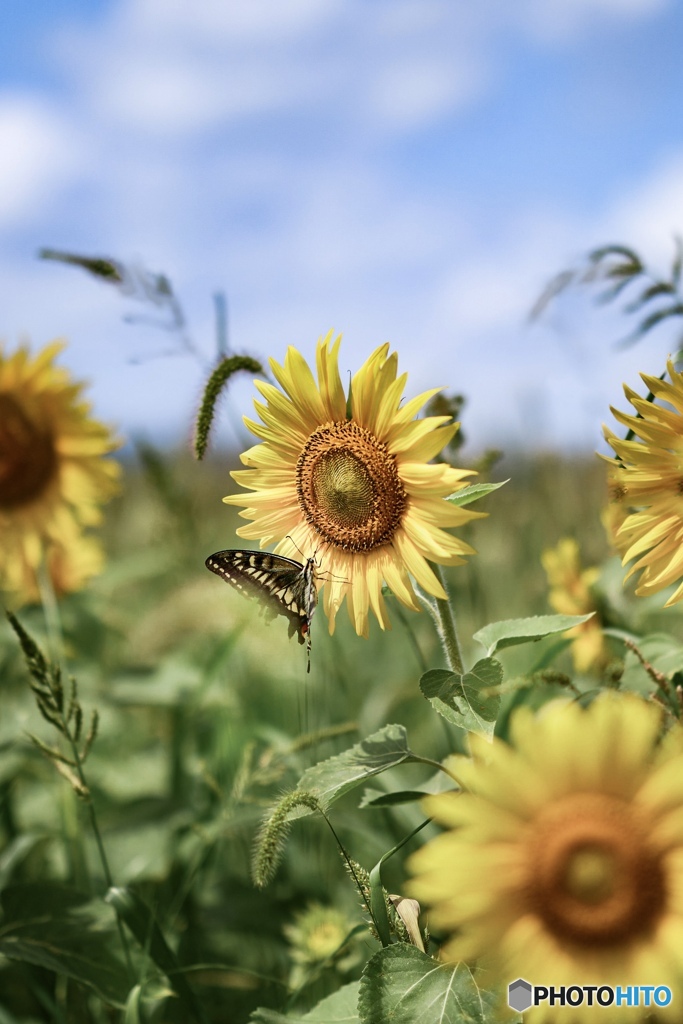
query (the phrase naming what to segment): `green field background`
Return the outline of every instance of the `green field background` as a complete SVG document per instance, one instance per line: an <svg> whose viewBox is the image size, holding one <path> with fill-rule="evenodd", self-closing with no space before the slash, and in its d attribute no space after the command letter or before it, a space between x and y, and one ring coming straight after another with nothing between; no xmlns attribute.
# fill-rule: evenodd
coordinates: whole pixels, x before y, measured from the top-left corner
<svg viewBox="0 0 683 1024"><path fill-rule="evenodd" d="M288 639L282 619L266 625L257 608L203 568L205 556L220 548L242 546L234 532L239 518L220 498L235 490L228 473L237 458L218 454L199 464L184 452L164 453L141 445L125 465L122 494L107 509L104 533L109 562L90 588L59 603L69 672L76 677L85 716L96 706L102 722L86 771L115 885L127 886L145 901L202 1006L206 1021L241 1024L257 1006L305 1009L358 973L376 944L366 930L352 937L348 948L359 954L311 966L292 992L292 942L285 929L312 903L341 908L352 929L365 919L333 836L319 816L294 823L284 859L269 887L259 891L250 878L250 859L259 823L274 799L295 786L304 768L351 745L391 721L406 725L411 748L435 759L463 748L463 735L434 714L417 687L422 671L444 664L429 616L404 611L389 597L393 630L383 634L373 620L368 641L355 635L343 610L332 638L321 608L313 621L312 672L306 676L304 649ZM611 555L599 516L606 500L604 464L596 457L505 457L490 476L511 481L476 506L489 514L464 531L478 553L467 565L448 572L466 659L481 657L471 633L489 621L550 612L540 553L566 535L578 538L584 565L603 565L601 585L616 614L625 601L619 560ZM15 895L4 903L0 939L51 944L50 914L64 892L99 898L106 888L85 805L27 737L28 732L53 743L50 727L37 712L15 636L5 624L0 627L0 885ZM110 917L83 901L74 912L75 934L85 948L63 973L52 969L47 951L28 960L0 956L0 1024L40 1021L95 1022L123 1019L98 988L73 979L93 959L123 963L119 940ZM418 804L358 810L358 791L336 804L330 818L347 854L368 869L423 818ZM126 1011L126 1020L185 1021L188 1013L141 945L134 943L134 971L141 1002ZM379 777L374 790L423 785L430 770L413 765ZM432 825L388 863L385 874L390 891L400 892L405 883L404 856L431 833ZM542 643L503 653L507 666L527 672L539 660ZM23 608L19 618L41 643L46 642L42 608ZM650 628L679 614L657 611L644 603ZM565 651L557 665L571 674L571 657ZM30 926L16 927L17 906Z"/></svg>

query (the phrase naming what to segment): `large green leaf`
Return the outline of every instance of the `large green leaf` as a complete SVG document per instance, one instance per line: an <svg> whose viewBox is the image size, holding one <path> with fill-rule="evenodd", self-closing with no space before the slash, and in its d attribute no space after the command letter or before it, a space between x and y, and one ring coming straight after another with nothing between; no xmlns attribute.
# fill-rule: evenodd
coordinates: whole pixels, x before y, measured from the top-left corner
<svg viewBox="0 0 683 1024"><path fill-rule="evenodd" d="M596 613L592 612L583 616L559 615L548 615L500 621L487 625L474 634L474 639L484 646L489 657L497 651L507 647L537 641L551 635L564 632L589 620Z"/></svg>
<svg viewBox="0 0 683 1024"><path fill-rule="evenodd" d="M503 675L502 664L493 658L479 660L469 672L462 675L440 669L427 671L422 677L419 684L423 694L437 711L450 722L467 730L490 734L499 709L500 697L497 692L489 692L500 685Z"/></svg>
<svg viewBox="0 0 683 1024"><path fill-rule="evenodd" d="M100 900L93 900L89 895L63 885L47 882L12 886L2 893L3 918L0 927L0 955L40 966L74 979L92 989L106 1002L121 1008L125 1005L130 989L137 979L129 978L121 956L121 942L116 926L114 912Z"/></svg>
<svg viewBox="0 0 683 1024"><path fill-rule="evenodd" d="M411 945L396 944L381 950L372 957L365 967L361 981L358 1008L361 1024L429 1024L487 1024L494 1019L495 996L479 990L469 968L463 964L451 965L438 962Z"/></svg>
<svg viewBox="0 0 683 1024"><path fill-rule="evenodd" d="M298 789L314 795L318 800L323 810L327 810L336 800L373 776L407 761L421 759L408 748L405 726L391 723L347 750L315 765L305 771L298 784ZM299 806L292 809L289 817L293 819L312 813L308 807Z"/></svg>
<svg viewBox="0 0 683 1024"><path fill-rule="evenodd" d="M357 1009L360 981L355 981L342 987L336 992L322 1000L317 1006L304 1015L284 1015L275 1011L261 1008L253 1012L250 1020L255 1024L361 1024Z"/></svg>

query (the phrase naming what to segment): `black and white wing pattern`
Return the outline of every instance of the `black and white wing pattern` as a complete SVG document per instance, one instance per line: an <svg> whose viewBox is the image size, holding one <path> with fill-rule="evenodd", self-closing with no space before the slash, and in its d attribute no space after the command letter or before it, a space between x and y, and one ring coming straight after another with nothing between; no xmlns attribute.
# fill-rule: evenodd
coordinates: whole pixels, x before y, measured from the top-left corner
<svg viewBox="0 0 683 1024"><path fill-rule="evenodd" d="M290 639L297 632L299 643L307 643L308 668L310 672L310 627L317 603L317 591L315 581L315 558L308 558L305 564L268 552L243 549L227 549L212 554L205 560L206 567L244 594L260 601L270 619L281 613L288 619L288 631Z"/></svg>

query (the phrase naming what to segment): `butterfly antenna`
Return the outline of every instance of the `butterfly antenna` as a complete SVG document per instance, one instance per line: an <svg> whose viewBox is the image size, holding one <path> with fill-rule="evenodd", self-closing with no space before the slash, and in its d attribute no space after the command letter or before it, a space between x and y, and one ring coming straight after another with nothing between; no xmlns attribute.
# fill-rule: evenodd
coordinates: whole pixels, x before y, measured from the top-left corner
<svg viewBox="0 0 683 1024"><path fill-rule="evenodd" d="M304 561L304 562L307 560L305 555L293 539L292 535L286 535L285 539L289 539L296 548L299 553Z"/></svg>

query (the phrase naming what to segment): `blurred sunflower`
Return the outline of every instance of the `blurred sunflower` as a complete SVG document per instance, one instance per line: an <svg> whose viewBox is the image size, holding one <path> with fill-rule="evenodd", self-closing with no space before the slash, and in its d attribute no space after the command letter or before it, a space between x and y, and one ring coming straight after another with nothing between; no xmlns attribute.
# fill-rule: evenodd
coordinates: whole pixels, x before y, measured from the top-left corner
<svg viewBox="0 0 683 1024"><path fill-rule="evenodd" d="M120 466L102 457L119 445L107 428L90 417L90 407L81 397L83 385L72 380L67 371L54 363L64 344L54 341L32 358L26 346L10 354L0 345L0 587L10 593L15 604L38 598L38 573L44 564L57 593L78 589L101 568L102 552L96 540L83 534L83 528L100 522L100 505L116 491Z"/></svg>
<svg viewBox="0 0 683 1024"><path fill-rule="evenodd" d="M625 579L643 569L635 592L639 597L653 594L679 581L683 576L683 377L668 360L667 365L670 383L642 373L642 380L656 400L667 403L672 409L640 397L630 387L624 386L626 396L636 410L637 415L626 414L612 408L612 413L638 440L621 440L605 426L603 434L619 458L606 460L611 464L609 479L612 505L618 510L610 515L608 523L614 523L613 540L622 555L623 565L636 558ZM683 598L683 582L665 603L669 607Z"/></svg>
<svg viewBox="0 0 683 1024"><path fill-rule="evenodd" d="M452 438L459 427L447 415L415 419L417 412L439 389L429 391L400 406L407 375L397 376L397 354L389 354L388 343L376 349L352 379L348 401L338 371L339 336L333 344L331 333L317 343L318 385L301 354L290 346L283 366L270 359L271 370L285 393L263 380L254 383L267 403L254 402L261 424L244 417L249 430L264 441L240 456L249 469L233 472L234 480L254 493L223 498L230 504L247 506L239 515L254 522L237 530L241 537L260 540L262 547L278 541L276 552L295 558L316 553L323 556L326 613L333 633L336 614L345 598L356 633L367 636L369 607L384 630L390 626L382 591L383 580L406 607L420 610L408 573L430 594L445 599L444 589L428 563L459 565L474 549L444 531L444 527L459 526L481 515L443 501L473 472L430 462Z"/></svg>
<svg viewBox="0 0 683 1024"><path fill-rule="evenodd" d="M284 926L284 932L289 942L292 967L289 984L293 990L302 985L316 968L328 966L343 974L360 962L360 951L357 944L357 938L350 937L354 924L342 910L315 902L310 904L295 915L293 923Z"/></svg>
<svg viewBox="0 0 683 1024"><path fill-rule="evenodd" d="M504 985L521 976L532 984L577 985L670 985L674 996L668 1012L678 1020L683 989L683 732L679 725L662 741L660 709L633 696L602 694L585 710L575 703L554 701L536 714L521 708L512 718L510 745L498 739L470 736L471 757L450 758L449 765L466 792L429 797L425 809L450 830L431 841L411 858L414 896L432 907L432 925L451 933L441 953L448 960L487 958L489 968ZM528 1012L531 1022L555 1019L556 1009L539 1007ZM596 1019L586 1004L569 1012L573 1023ZM629 1021L641 1019L633 1007L622 1010ZM612 1005L608 1020L621 1020L620 1011Z"/></svg>
<svg viewBox="0 0 683 1024"><path fill-rule="evenodd" d="M600 574L597 568L581 569L578 543L572 538L561 538L555 548L545 550L540 557L550 588L548 599L552 608L560 614L583 615L597 611L597 605L591 590ZM592 618L566 633L567 637L572 639L571 651L576 671L583 673L594 667L599 668L609 662L609 653L603 634L599 617L595 613Z"/></svg>

